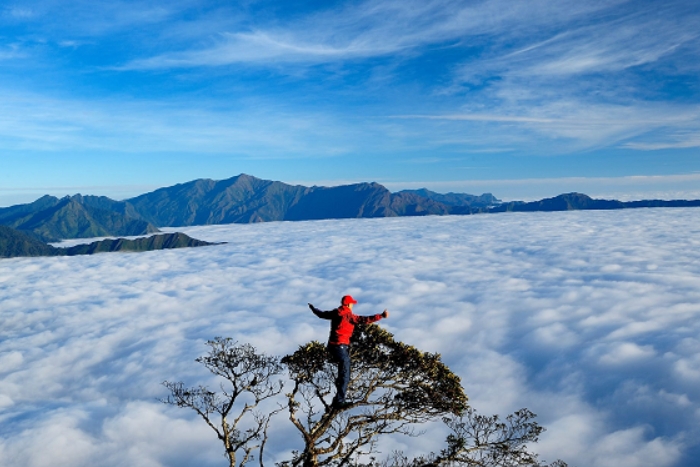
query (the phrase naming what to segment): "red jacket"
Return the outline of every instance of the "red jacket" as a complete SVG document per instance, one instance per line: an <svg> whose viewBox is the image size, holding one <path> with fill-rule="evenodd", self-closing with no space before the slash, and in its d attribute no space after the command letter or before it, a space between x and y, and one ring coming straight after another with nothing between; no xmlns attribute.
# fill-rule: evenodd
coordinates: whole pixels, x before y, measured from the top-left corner
<svg viewBox="0 0 700 467"><path fill-rule="evenodd" d="M382 318L381 314L366 316L360 316L356 315L346 306L342 306L338 308L330 311L322 311L312 307L312 310L315 315L321 318L331 320L331 327L328 344L339 345L349 345L350 341L355 325L360 324L368 324L378 321Z"/></svg>

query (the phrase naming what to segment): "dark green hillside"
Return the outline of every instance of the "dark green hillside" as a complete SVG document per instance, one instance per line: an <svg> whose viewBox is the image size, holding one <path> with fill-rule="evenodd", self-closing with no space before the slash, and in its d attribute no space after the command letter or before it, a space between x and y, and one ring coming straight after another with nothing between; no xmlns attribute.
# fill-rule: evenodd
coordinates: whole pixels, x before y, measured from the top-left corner
<svg viewBox="0 0 700 467"><path fill-rule="evenodd" d="M144 220L126 216L119 212L114 212L102 209L93 208L89 206L85 206L85 210L90 216L94 222L98 224L112 236L133 236L142 235L159 232L159 230L153 225ZM83 237L62 237L65 238L85 238Z"/></svg>
<svg viewBox="0 0 700 467"><path fill-rule="evenodd" d="M220 181L204 179L160 189L125 201L127 205L133 206L135 215L159 226L180 226L235 223L245 223L290 220L306 220L336 218L389 217L452 213L451 207L437 201L412 193L400 193L394 194L378 183L364 183L334 187L309 187L288 185L281 182L263 180L243 174L229 179Z"/></svg>
<svg viewBox="0 0 700 467"><path fill-rule="evenodd" d="M86 237L92 237L109 235L107 231L93 221L83 206L67 198L60 199L52 206L36 211L17 219L8 225L13 228L32 233L45 241L56 241L63 238Z"/></svg>
<svg viewBox="0 0 700 467"><path fill-rule="evenodd" d="M505 203L488 210L491 212L523 212L546 211L560 211L590 209L620 209L625 207L621 202L617 201L595 200L584 194L578 193L567 193L551 198L546 198L538 201L530 202L525 202L517 201Z"/></svg>
<svg viewBox="0 0 700 467"><path fill-rule="evenodd" d="M24 233L8 227L0 225L0 258L41 256L52 256L58 254L58 249L44 243Z"/></svg>
<svg viewBox="0 0 700 467"><path fill-rule="evenodd" d="M285 220L304 220L338 218L364 218L410 216L434 214L449 214L449 207L420 196L408 193L393 194L382 185L375 183L363 183L334 187L314 187L296 204L291 207L285 216Z"/></svg>
<svg viewBox="0 0 700 467"><path fill-rule="evenodd" d="M43 210L53 208L59 201L59 199L53 196L45 195L31 203L12 206L4 208L0 208L0 225L9 225Z"/></svg>
<svg viewBox="0 0 700 467"><path fill-rule="evenodd" d="M103 196L97 196L76 194L70 198L80 203L87 207L120 214L126 217L133 219L143 220L140 215L131 204L124 201L116 201L110 198Z"/></svg>
<svg viewBox="0 0 700 467"><path fill-rule="evenodd" d="M700 200L640 200L636 201L623 202L624 208L638 208L669 207L700 207Z"/></svg>
<svg viewBox="0 0 700 467"><path fill-rule="evenodd" d="M363 218L438 215L465 215L481 213L619 209L647 207L681 207L700 206L700 200L686 201L645 200L628 202L594 199L582 193L569 193L532 202L517 201L502 203L490 193L475 195L456 193L439 194L426 189L401 191L394 194L378 183L362 183L332 187L307 187L260 179L244 174L224 180L201 179L160 189L123 201L116 201L106 197L77 195L60 199L46 195L33 203L0 209L0 224L15 228L44 241L72 238L128 236L137 236L159 231L155 226L177 226L348 218Z"/></svg>
<svg viewBox="0 0 700 467"><path fill-rule="evenodd" d="M390 212L397 216L412 216L435 215L445 215L453 213L453 208L445 204L416 194L405 192L401 192L391 195L389 206Z"/></svg>
<svg viewBox="0 0 700 467"><path fill-rule="evenodd" d="M700 206L700 200L691 201L679 200L674 201L648 200L624 202L613 200L594 199L584 194L578 193L567 193L552 198L548 198L532 202L527 202L517 201L505 203L488 209L487 212L524 212L547 211L586 210L605 210L650 207L687 207Z"/></svg>
<svg viewBox="0 0 700 467"><path fill-rule="evenodd" d="M131 240L122 238L101 240L89 244L79 245L67 248L57 248L42 242L20 231L4 226L0 226L0 258L46 256L64 256L87 255L104 252L141 252L168 249L206 246L217 244L194 239L180 232L156 235Z"/></svg>
<svg viewBox="0 0 700 467"><path fill-rule="evenodd" d="M283 183L263 180L243 174L229 179L220 181L203 179L164 188L127 200L143 218L159 226L182 226L216 224L261 222L283 220L288 208L297 202L309 189L305 187L288 185Z"/></svg>
<svg viewBox="0 0 700 467"><path fill-rule="evenodd" d="M461 193L452 193L440 194L423 188L416 190L402 190L396 194L403 194L405 193L417 195L421 197L430 199L448 206L457 207L482 208L496 205L502 202L490 193L485 193L479 196Z"/></svg>
<svg viewBox="0 0 700 467"><path fill-rule="evenodd" d="M0 224L31 234L44 241L54 241L70 238L84 238L104 236L125 236L142 235L159 231L154 226L143 220L128 217L120 213L83 204L83 198L78 195L72 198L68 197L60 199L48 196L43 197L33 203L0 209Z"/></svg>
<svg viewBox="0 0 700 467"><path fill-rule="evenodd" d="M69 256L91 254L105 252L141 252L168 249L192 247L215 245L211 243L192 238L182 233L177 232L173 233L163 234L131 240L122 238L114 239L107 239L84 245L77 245L66 249L61 253Z"/></svg>
<svg viewBox="0 0 700 467"><path fill-rule="evenodd" d="M594 199L584 194L578 193L567 193L552 198L548 198L532 202L527 202L517 201L505 203L489 209L485 212L524 212L547 211L586 210L603 210L622 209L652 207L696 207L700 206L700 200L645 200L625 202L613 200Z"/></svg>
<svg viewBox="0 0 700 467"><path fill-rule="evenodd" d="M390 215L387 210L391 193L382 186L375 183L363 183L361 184L349 185L334 187L312 187L307 194L289 209L284 218L286 220L303 220L337 218L380 217Z"/></svg>

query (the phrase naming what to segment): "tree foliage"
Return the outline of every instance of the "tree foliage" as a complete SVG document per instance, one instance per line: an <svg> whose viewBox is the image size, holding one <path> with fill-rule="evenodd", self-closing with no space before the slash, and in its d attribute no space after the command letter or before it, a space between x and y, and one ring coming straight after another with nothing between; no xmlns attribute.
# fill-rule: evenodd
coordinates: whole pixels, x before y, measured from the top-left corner
<svg viewBox="0 0 700 467"><path fill-rule="evenodd" d="M447 436L445 448L438 454L432 453L414 458L409 458L401 452L395 452L385 460L377 462L376 460L363 464L356 464L352 467L563 467L568 467L565 462L558 460L547 466L539 461L538 456L528 450L528 443L536 443L544 429L535 421L536 415L527 409L521 409L509 415L502 421L498 415L488 416L480 415L473 408L469 407L458 416L452 415L443 418L443 422L450 428L451 433Z"/></svg>
<svg viewBox="0 0 700 467"><path fill-rule="evenodd" d="M545 467L527 445L537 442L544 429L535 420L535 414L524 408L506 417L479 415L468 403L459 379L441 360L440 355L424 352L396 340L390 333L375 325L356 326L351 347L352 373L347 396L351 403L348 407L337 408L332 405L338 368L324 345L314 341L301 346L296 352L281 359L260 354L249 344L238 344L229 339L217 338L209 342L210 352L196 360L224 381L217 392L202 386L186 389L182 383L164 382L171 394L163 402L195 410L215 432L224 445L230 467L241 467L252 460L257 449L261 467L271 417L285 408L290 420L301 436L304 447L292 453L292 459L279 463L277 467L458 467ZM449 429L445 447L441 451L409 459L398 451L381 462L372 457L378 452L378 440L382 435L399 433L416 436L416 429L424 422L442 420ZM292 389L282 397L282 382L277 378L286 368ZM259 405L269 398L278 402L276 408L261 411ZM556 461L549 467L567 467L563 461Z"/></svg>
<svg viewBox="0 0 700 467"><path fill-rule="evenodd" d="M230 467L241 467L253 459L255 450L260 450L259 457L261 467L270 418L280 410L264 412L257 409L261 403L280 394L283 386L281 381L276 378L283 370L278 358L258 353L255 348L248 344L239 344L228 338L217 338L206 343L210 347L209 354L195 359L212 373L222 378L219 391L214 391L204 386L186 388L182 382L163 382L164 386L170 390L170 395L161 401L169 404L192 409L215 431L219 439L223 442Z"/></svg>
<svg viewBox="0 0 700 467"><path fill-rule="evenodd" d="M347 407L339 411L330 405L335 389L336 370L324 345L318 342L312 342L301 347L294 353L281 359L289 371L294 387L287 395L290 420L300 432L304 441L304 449L290 462L294 466L311 467L329 465L347 465L355 456L372 453L376 436L392 433L412 434L415 425L449 414L459 415L467 406L467 398L462 389L459 378L442 363L438 354L425 353L394 339L390 333L375 325L356 326L352 339L353 345L351 349L352 375L348 390L348 400L354 401Z"/></svg>
<svg viewBox="0 0 700 467"><path fill-rule="evenodd" d="M447 438L447 446L430 464L434 466L483 466L504 467L509 466L536 467L541 466L537 455L528 450L528 443L536 443L544 429L535 421L536 415L527 409L521 409L501 420L498 415L486 416L479 414L470 407L457 417L447 417L443 420L452 431ZM564 462L558 461L552 467L565 467Z"/></svg>

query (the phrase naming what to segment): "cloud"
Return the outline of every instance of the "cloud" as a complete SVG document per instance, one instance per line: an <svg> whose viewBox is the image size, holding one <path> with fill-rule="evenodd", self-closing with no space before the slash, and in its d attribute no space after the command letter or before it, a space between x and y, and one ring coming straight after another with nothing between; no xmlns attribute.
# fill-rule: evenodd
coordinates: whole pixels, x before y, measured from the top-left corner
<svg viewBox="0 0 700 467"><path fill-rule="evenodd" d="M433 0L428 2L410 1L356 2L338 8L307 12L296 17L295 21L270 23L255 20L246 28L235 30L220 30L202 29L206 35L213 38L207 47L189 47L185 50L166 52L149 58L133 60L118 69L155 69L181 67L218 66L242 63L252 63L265 66L283 63L315 64L414 52L423 47L449 42L461 41L480 36L506 34L539 26L566 22L608 7L618 2L590 2L583 6L574 2L560 2L554 5L540 0L529 3L527 7L505 1L485 2L470 5L455 0Z"/></svg>
<svg viewBox="0 0 700 467"><path fill-rule="evenodd" d="M8 44L10 45L5 45L0 48L0 60L11 60L26 57L26 53L19 44Z"/></svg>
<svg viewBox="0 0 700 467"><path fill-rule="evenodd" d="M220 103L199 101L195 103L178 100L167 102L128 100L102 100L96 103L86 99L61 99L20 92L0 103L0 146L10 151L29 152L35 151L60 153L66 151L144 153L180 152L202 154L220 154L257 159L288 157L331 157L349 152L356 144L359 128L348 128L342 117L338 120L333 115L311 110L286 110L268 101L243 101L237 109L221 108Z"/></svg>
<svg viewBox="0 0 700 467"><path fill-rule="evenodd" d="M116 33L122 30L138 26L158 24L167 19L177 11L185 8L189 2L178 0L171 2L166 6L158 5L153 2L135 2L127 0L118 0L110 2L92 2L77 0L68 4L54 0L39 0L32 3L32 8L15 6L4 9L5 17L11 20L28 22L35 28L34 33L41 38L43 34L54 35L66 35L84 37L97 37Z"/></svg>
<svg viewBox="0 0 700 467"><path fill-rule="evenodd" d="M328 324L308 313L306 302L330 309L345 292L358 297L356 312L366 315L388 307L392 315L380 324L401 339L427 351L440 352L450 367L459 374L474 407L481 412L506 414L524 406L534 411L548 430L535 448L549 461L561 457L572 465L691 466L700 433L700 358L700 261L694 241L700 210L690 208L357 220L190 227L185 232L197 238L230 243L215 247L136 254L105 254L85 257L0 260L0 464L42 466L50 458L73 466L101 465L110 466L219 465L222 451L211 429L190 413L158 404L156 398L165 396L162 380L182 380L187 384L216 383L194 359L206 351L205 339L227 335L270 353L283 354L312 339L324 340ZM268 451L277 462L298 446L297 435L284 417L277 418ZM387 449L440 449L444 432L437 428L422 436L417 445L399 437L382 446ZM37 451L34 439L52 440Z"/></svg>
<svg viewBox="0 0 700 467"><path fill-rule="evenodd" d="M640 346L634 343L626 342L616 344L607 350L603 355L598 358L598 362L602 365L607 366L626 366L640 362L646 362L657 356L652 346Z"/></svg>
<svg viewBox="0 0 700 467"><path fill-rule="evenodd" d="M529 145L541 140L528 137L529 143L525 143L525 134L532 134L558 143L550 148L536 148L540 154L551 154L564 150L568 152L599 149L617 145L623 148L639 150L649 150L689 148L698 146L696 129L700 130L700 119L695 105L650 104L636 105L587 102L579 98L536 99L537 103L528 98L521 103L517 97L508 97L505 104L499 108L504 114L471 112L451 114L399 115L389 117L398 120L420 120L439 124L449 123L453 130L469 128L473 130L475 125L497 127L499 131L490 130L496 134L512 133L499 143L495 137L486 143L496 148L511 145L518 136L521 144ZM665 139L672 138L677 142L657 142L659 138ZM473 144L485 144L476 137L469 142ZM653 142L631 141L642 137ZM500 93L514 93L512 89ZM679 131L687 134L678 135Z"/></svg>
<svg viewBox="0 0 700 467"><path fill-rule="evenodd" d="M693 25L696 14L691 14L687 17L678 17L678 10L670 9L655 12L647 8L633 13L629 11L622 15L590 24L573 25L564 32L556 33L541 41L525 45L500 57L485 61L483 65L498 70L506 75L563 76L611 72L615 72L656 62L672 55L688 43L695 48L698 36Z"/></svg>
<svg viewBox="0 0 700 467"><path fill-rule="evenodd" d="M124 66L114 68L118 70L142 70L168 68L229 65L235 63L255 63L259 64L305 62L311 63L333 61L337 59L349 59L381 54L381 50L374 48L370 50L359 44L332 45L298 42L280 37L276 37L262 31L254 31L249 33L222 33L214 46L209 49L168 54L156 57L134 61ZM395 51L387 49L384 53Z"/></svg>
<svg viewBox="0 0 700 467"><path fill-rule="evenodd" d="M600 436L598 430L604 429L605 422L592 414L584 414L560 419L551 426L552 437L543 441L543 445L549 445L562 459L572 455L580 459L580 465L593 465L607 467L623 465L645 466L652 467L658 465L673 465L680 457L680 444L676 442L666 442L659 440L648 441L648 428L642 427L637 427Z"/></svg>
<svg viewBox="0 0 700 467"><path fill-rule="evenodd" d="M126 1L94 4L80 1L68 7L54 0L44 0L32 6L34 35L13 37L16 44L0 49L0 59L32 57L15 65L25 79L9 79L0 86L8 96L0 107L0 147L15 152L38 151L103 153L115 148L134 153L213 153L249 158L366 155L407 172L404 161L431 154L441 159L443 172L455 169L443 161L476 153L481 159L498 152L521 156L573 154L582 152L675 150L674 155L697 146L700 123L692 79L700 42L696 29L698 10L679 1L660 5L619 1L586 2L533 0L523 4L506 0L467 2L457 0L354 2L310 8L273 7L257 2L225 6L212 2L183 1L142 4ZM52 84L46 89L44 78L29 79L39 70L52 70ZM657 171L661 163L651 157L645 163ZM90 98L76 82L90 83ZM476 165L462 162L460 170Z"/></svg>
<svg viewBox="0 0 700 467"><path fill-rule="evenodd" d="M623 147L646 151L653 151L669 149L683 149L700 147L700 134L690 134L688 135L674 135L675 141L657 142L630 142L623 145Z"/></svg>
<svg viewBox="0 0 700 467"><path fill-rule="evenodd" d="M464 120L478 121L482 108L489 108L492 122L502 121L503 132L507 131L506 122L517 124L520 129L544 136L549 143L538 145L554 147L553 153L593 150L615 145L638 150L695 148L699 124L695 95L689 99L673 99L673 75L682 82L688 65L700 50L700 41L695 27L699 12L675 3L664 8L641 6L632 10L628 5L607 5L605 11L590 12L583 18L570 18L526 35L509 34L509 40L491 43L476 59L465 59L444 92L456 99L462 98Z"/></svg>
<svg viewBox="0 0 700 467"><path fill-rule="evenodd" d="M9 7L4 9L4 14L12 18L17 19L27 19L33 17L34 13L32 9L28 8L13 7Z"/></svg>

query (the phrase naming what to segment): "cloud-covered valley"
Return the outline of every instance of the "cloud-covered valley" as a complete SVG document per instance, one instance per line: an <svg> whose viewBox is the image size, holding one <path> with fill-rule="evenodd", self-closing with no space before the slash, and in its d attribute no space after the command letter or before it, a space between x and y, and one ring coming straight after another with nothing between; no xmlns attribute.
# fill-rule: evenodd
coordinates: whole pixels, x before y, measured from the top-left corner
<svg viewBox="0 0 700 467"><path fill-rule="evenodd" d="M0 466L224 466L223 450L213 432L192 413L158 403L166 393L162 380L181 380L188 384L211 383L210 374L193 360L207 351L205 341L216 336L232 337L269 353L286 354L309 340L326 340L329 325L309 312L306 302L330 310L346 292L358 298L357 314L374 314L388 307L392 317L380 323L402 341L438 353L461 378L472 405L483 414L506 414L525 406L534 411L547 430L535 450L546 460L562 459L576 466L693 466L700 452L700 212L699 208L484 215L479 216L349 220L194 227L183 230L197 239L229 243L204 248L73 257L0 260ZM302 446L285 415L276 417L268 463L284 459L287 451ZM395 449L430 451L441 449L444 433L432 430L416 440L396 438L381 447L385 456Z"/></svg>

